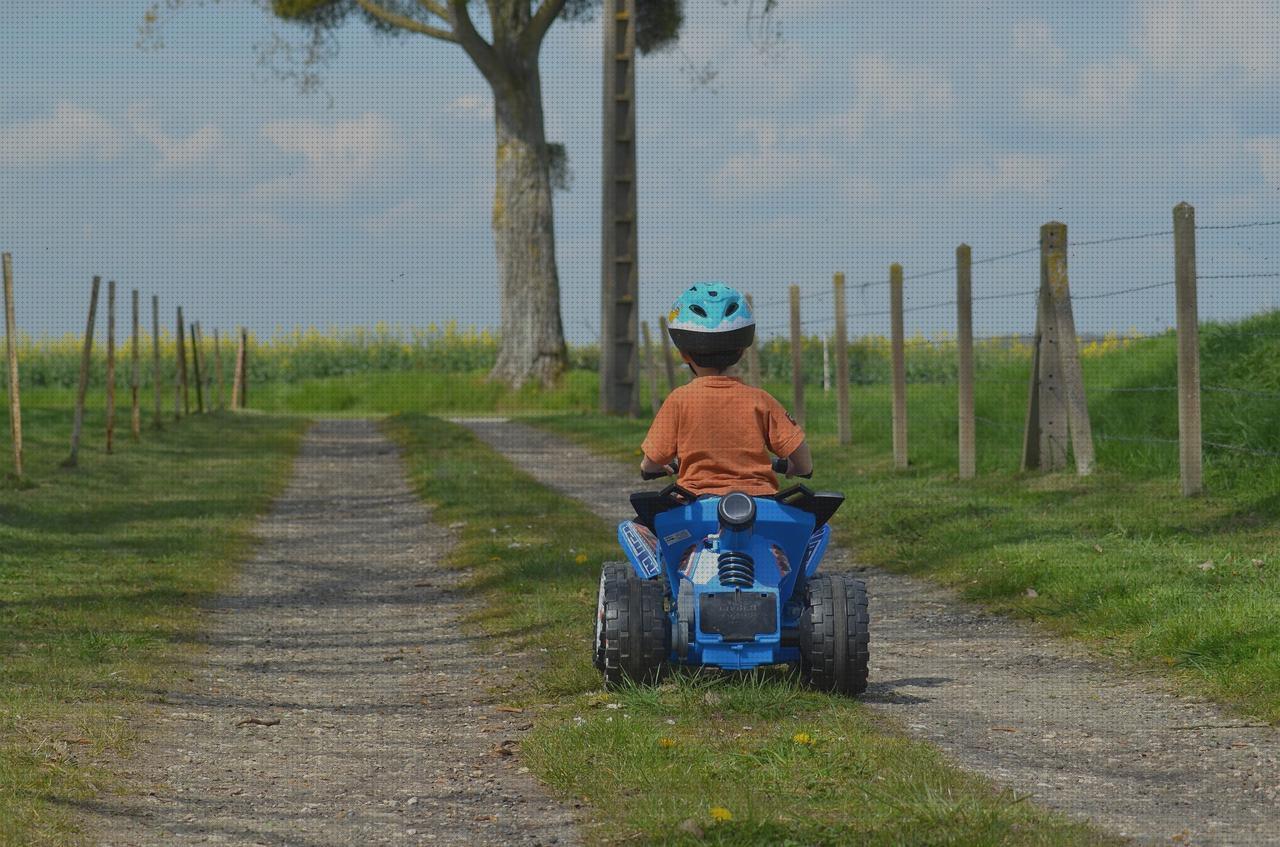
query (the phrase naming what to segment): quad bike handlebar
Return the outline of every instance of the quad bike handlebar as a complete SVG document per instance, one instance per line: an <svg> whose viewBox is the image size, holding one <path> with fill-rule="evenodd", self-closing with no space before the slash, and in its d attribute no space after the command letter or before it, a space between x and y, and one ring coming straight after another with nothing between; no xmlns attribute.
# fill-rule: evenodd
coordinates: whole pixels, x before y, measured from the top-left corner
<svg viewBox="0 0 1280 847"><path fill-rule="evenodd" d="M772 463L772 469L775 474L786 475L789 465L789 460L784 458L775 458ZM807 479L812 478L812 471L806 474L798 474L794 476Z"/></svg>
<svg viewBox="0 0 1280 847"><path fill-rule="evenodd" d="M658 479L678 472L680 463L678 457L668 464L670 469L652 473L641 471L642 480L648 481Z"/></svg>
<svg viewBox="0 0 1280 847"><path fill-rule="evenodd" d="M678 474L680 462L678 458L670 462L671 471L665 470L658 472L641 472L642 479L646 481L656 480L669 475L673 473ZM772 463L772 470L777 474L786 475L789 465L789 460L784 458L775 458ZM807 479L812 478L812 471L808 472L810 473L794 475Z"/></svg>

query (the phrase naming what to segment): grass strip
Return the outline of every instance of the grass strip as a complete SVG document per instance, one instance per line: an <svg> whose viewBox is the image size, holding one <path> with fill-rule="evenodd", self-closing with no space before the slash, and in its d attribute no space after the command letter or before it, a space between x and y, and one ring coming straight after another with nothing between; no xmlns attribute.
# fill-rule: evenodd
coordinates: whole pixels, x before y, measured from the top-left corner
<svg viewBox="0 0 1280 847"><path fill-rule="evenodd" d="M459 426L417 414L391 418L387 429L404 446L415 486L436 507L435 520L460 526L460 540L449 561L470 574L469 588L480 599L472 622L497 639L544 656L545 661L513 678L507 696L537 712L536 724L523 743L522 754L530 768L565 797L583 799L593 810L584 833L592 843L768 845L804 844L1093 845L1112 843L1095 831L1067 821L950 766L933 747L909 739L857 701L810 692L777 670L745 674L680 673L661 685L605 692L588 656L601 562L619 557L612 530L582 506L542 487Z"/></svg>
<svg viewBox="0 0 1280 847"><path fill-rule="evenodd" d="M115 455L100 450L101 415L88 415L78 470L61 470L57 466L67 453L69 410L25 407L27 483L19 485L10 477L0 484L0 706L0 845L78 844L75 805L116 787L104 762L127 754L135 737L140 704L171 689L179 653L193 643L201 604L224 586L251 544L250 527L282 486L303 425L298 419L222 414L190 417L159 432L148 429L138 444L118 431Z"/></svg>

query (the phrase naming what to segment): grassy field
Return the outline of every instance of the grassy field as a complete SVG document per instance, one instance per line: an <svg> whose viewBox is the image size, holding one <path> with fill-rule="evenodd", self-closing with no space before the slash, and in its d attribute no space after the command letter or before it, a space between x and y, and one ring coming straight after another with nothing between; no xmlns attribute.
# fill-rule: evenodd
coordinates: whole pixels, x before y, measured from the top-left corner
<svg viewBox="0 0 1280 847"><path fill-rule="evenodd" d="M389 422L390 433L406 448L414 481L425 498L437 505L436 520L462 524L461 540L450 561L471 574L470 588L483 599L472 621L495 637L545 655L540 667L512 680L506 695L539 716L521 751L530 768L564 796L584 798L592 810L584 833L592 843L710 844L1011 845L1098 845L1112 843L1096 832L1064 820L947 765L933 748L907 739L855 701L812 693L777 673L733 676L681 675L664 685L605 693L589 659L589 641L600 562L618 557L612 529L583 508L543 488L457 426L419 415L403 415Z"/></svg>
<svg viewBox="0 0 1280 847"><path fill-rule="evenodd" d="M890 399L885 386L856 387L852 395L854 444L847 448L836 444L834 399L810 388L807 425L818 469L812 485L844 491L849 499L833 523L838 540L855 548L860 561L938 580L998 609L1036 620L1057 632L1089 640L1103 653L1170 674L1188 688L1275 723L1280 716L1280 460L1210 448L1206 452L1207 497L1187 501L1179 496L1176 445L1127 439L1177 439L1175 394L1147 389L1174 385L1173 339L1158 337L1085 363L1100 469L1092 478L1017 473L1027 367L1012 362L1004 374L992 369L978 385L979 480L958 482L954 386L917 384L909 391L911 469L897 473L891 465ZM1264 393L1280 388L1280 314L1241 324L1204 330L1203 383ZM1205 439L1280 453L1280 416L1273 398L1217 392L1205 394ZM647 423L585 415L541 417L534 422L586 442L614 456L634 462ZM790 403L789 386L772 384L775 395Z"/></svg>
<svg viewBox="0 0 1280 847"><path fill-rule="evenodd" d="M74 821L76 805L112 788L112 778L101 762L127 752L139 728L135 720L139 704L169 689L177 654L188 649L200 604L223 586L250 544L250 524L282 485L302 425L295 419L254 415L193 417L133 444L125 433L112 457L101 451L102 416L90 413L78 470L61 470L56 466L66 456L70 414L65 410L26 407L28 485L17 485L10 476L0 483L0 706L0 845L64 844L78 841ZM6 426L0 474L10 471Z"/></svg>

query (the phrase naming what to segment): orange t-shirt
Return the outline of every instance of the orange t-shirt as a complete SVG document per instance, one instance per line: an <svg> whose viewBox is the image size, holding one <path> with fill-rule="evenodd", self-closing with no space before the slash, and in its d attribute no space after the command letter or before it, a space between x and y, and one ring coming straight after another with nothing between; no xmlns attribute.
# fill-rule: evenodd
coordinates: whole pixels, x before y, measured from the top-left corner
<svg viewBox="0 0 1280 847"><path fill-rule="evenodd" d="M723 494L737 490L753 495L770 495L778 492L778 480L772 471L770 452L786 458L804 442L805 434L776 399L763 390L747 386L737 378L706 375L674 390L660 408L641 447L651 461L663 464L680 457L678 484L697 494Z"/></svg>

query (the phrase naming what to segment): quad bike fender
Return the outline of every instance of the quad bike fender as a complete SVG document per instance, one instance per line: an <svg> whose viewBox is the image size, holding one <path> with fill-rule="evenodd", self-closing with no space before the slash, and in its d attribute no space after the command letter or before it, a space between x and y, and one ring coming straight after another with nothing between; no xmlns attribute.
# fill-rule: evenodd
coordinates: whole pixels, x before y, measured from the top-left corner
<svg viewBox="0 0 1280 847"><path fill-rule="evenodd" d="M801 563L800 569L807 579L813 575L821 561L829 542L830 536L830 528L829 524L824 524L813 533L806 546Z"/></svg>
<svg viewBox="0 0 1280 847"><path fill-rule="evenodd" d="M659 556L657 539L653 532L643 525L630 520L625 520L618 525L618 539L621 546L638 577L643 580L653 579L661 575L661 561Z"/></svg>

